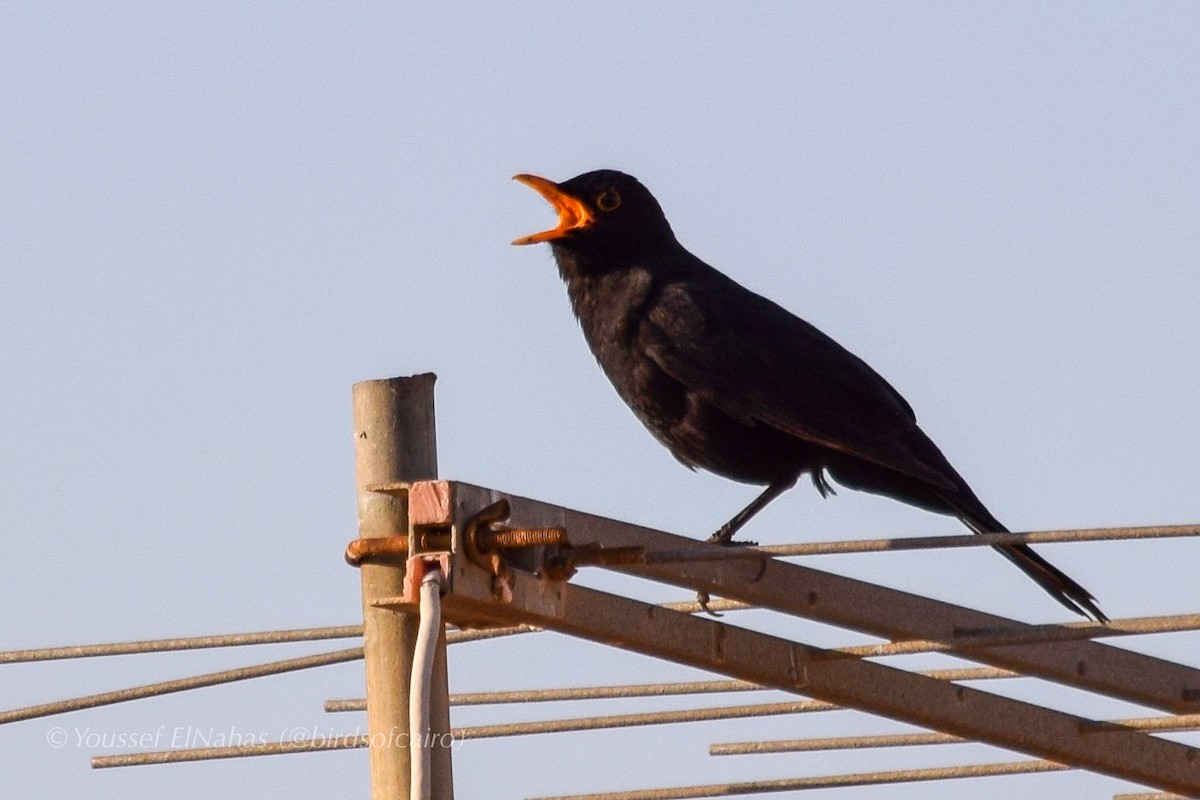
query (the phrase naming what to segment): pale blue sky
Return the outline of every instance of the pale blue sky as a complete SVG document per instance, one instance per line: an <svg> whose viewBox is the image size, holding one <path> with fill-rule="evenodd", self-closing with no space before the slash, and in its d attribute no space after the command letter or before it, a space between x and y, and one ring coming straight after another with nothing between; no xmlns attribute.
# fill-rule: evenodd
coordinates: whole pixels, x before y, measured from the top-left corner
<svg viewBox="0 0 1200 800"><path fill-rule="evenodd" d="M585 349L547 248L510 248L509 240L548 226L552 211L510 175L528 171L559 179L602 166L637 174L661 201L682 241L701 257L821 327L872 364L910 400L927 430L994 512L1013 529L1199 522L1200 364L1200 7L1190 3L570 4L471 6L396 4L28 4L0 8L0 486L0 533L5 544L0 649L356 622L359 583L340 555L355 530L349 385L364 378L437 371L441 474L684 534L706 536L757 490L681 469L621 405ZM276 739L288 727L348 732L361 715L324 716L321 701L362 691L358 663L0 728L0 767L7 797L365 797L365 752L92 772L86 759L103 748L47 746L46 733L234 732ZM459 797L511 797L1011 759L981 746L870 753L709 759L708 741L894 730L898 725L850 713L465 744L455 755ZM1064 621L1065 612L992 552L834 557L814 565L1030 621ZM1093 591L1112 617L1197 611L1195 541L1050 546L1042 551ZM547 636L456 649L451 682L459 690L684 679L688 670ZM314 646L1 667L0 706L7 708L318 650ZM960 531L955 522L847 490L825 502L805 486L776 502L746 533L767 543ZM1128 785L1079 773L989 780L974 787L979 796L1106 796ZM463 710L455 724L681 706L683 701ZM1086 714L1137 715L1143 710L1016 683L992 688ZM961 784L828 791L829 798L960 797ZM1198 665L1195 636L1179 635L1127 644ZM764 621L772 630L827 646L859 639L796 621Z"/></svg>

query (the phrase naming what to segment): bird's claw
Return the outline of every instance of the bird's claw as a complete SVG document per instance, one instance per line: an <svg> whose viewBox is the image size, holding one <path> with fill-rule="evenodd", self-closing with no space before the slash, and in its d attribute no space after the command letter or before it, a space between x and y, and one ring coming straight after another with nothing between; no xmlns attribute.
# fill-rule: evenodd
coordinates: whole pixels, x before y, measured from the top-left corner
<svg viewBox="0 0 1200 800"><path fill-rule="evenodd" d="M710 609L709 605L711 598L708 592L704 590L699 590L696 595L699 606L706 614L715 618L721 618L723 615Z"/></svg>
<svg viewBox="0 0 1200 800"><path fill-rule="evenodd" d="M744 541L732 541L732 534L727 534L723 531L718 531L706 539L707 543L730 547L741 547L746 546L753 547L758 546L758 542L746 540Z"/></svg>

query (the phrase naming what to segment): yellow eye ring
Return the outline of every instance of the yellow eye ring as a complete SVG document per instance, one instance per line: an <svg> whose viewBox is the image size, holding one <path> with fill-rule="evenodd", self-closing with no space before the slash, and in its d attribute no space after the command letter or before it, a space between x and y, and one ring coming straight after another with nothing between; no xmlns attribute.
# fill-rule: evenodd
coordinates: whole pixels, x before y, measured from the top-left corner
<svg viewBox="0 0 1200 800"><path fill-rule="evenodd" d="M599 210L607 212L615 210L621 205L621 198L617 191L613 189L609 189L596 196L596 205Z"/></svg>

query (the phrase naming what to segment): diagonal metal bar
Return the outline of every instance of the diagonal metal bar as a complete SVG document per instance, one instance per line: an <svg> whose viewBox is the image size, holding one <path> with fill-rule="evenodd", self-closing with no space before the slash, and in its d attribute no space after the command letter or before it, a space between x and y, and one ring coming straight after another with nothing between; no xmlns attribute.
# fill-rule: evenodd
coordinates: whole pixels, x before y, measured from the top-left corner
<svg viewBox="0 0 1200 800"><path fill-rule="evenodd" d="M20 721L179 692L216 685L357 660L363 658L363 649L359 648L324 653L177 679L0 712L0 725Z"/></svg>
<svg viewBox="0 0 1200 800"><path fill-rule="evenodd" d="M455 564L453 590L444 599L443 609L447 619L490 620L507 623L524 622L830 702L843 705L1169 791L1200 794L1200 763L1194 748L1129 730L1114 730L1101 737L1083 734L1089 720L847 656L836 656L818 648L563 582L550 582L517 570L508 575L505 601L495 600L492 576L462 558Z"/></svg>
<svg viewBox="0 0 1200 800"><path fill-rule="evenodd" d="M897 641L918 639L944 643L960 657L1178 714L1200 712L1200 669L1090 641L975 646L964 640L963 631L1014 630L1034 627L1003 617L770 558L654 564L613 564L611 570L708 593ZM533 526L564 526L575 546L596 543L606 548L641 547L648 553L663 551L709 552L716 546L663 532L465 484L454 482L454 502L458 508L476 510L504 496L511 502L513 524Z"/></svg>
<svg viewBox="0 0 1200 800"><path fill-rule="evenodd" d="M354 638L362 635L362 625L326 627L174 638L112 643L17 650L0 652L0 664L25 662L167 652L172 651L311 641L344 638Z"/></svg>
<svg viewBox="0 0 1200 800"><path fill-rule="evenodd" d="M91 768L96 769L167 764L274 755L280 755L368 748L370 740L370 735L353 734L341 736L318 736L308 739L289 740L242 745L168 750L99 755L91 757Z"/></svg>

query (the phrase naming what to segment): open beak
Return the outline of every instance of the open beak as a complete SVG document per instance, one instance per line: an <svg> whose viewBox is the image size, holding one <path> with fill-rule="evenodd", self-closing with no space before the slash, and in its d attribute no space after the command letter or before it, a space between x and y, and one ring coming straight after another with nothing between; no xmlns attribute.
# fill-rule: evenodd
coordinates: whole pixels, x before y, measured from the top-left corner
<svg viewBox="0 0 1200 800"><path fill-rule="evenodd" d="M534 189L553 205L559 217L557 228L521 237L513 241L512 245L522 245L533 244L562 238L574 230L586 227L593 221L593 214L582 201L565 193L552 181L531 174L517 174L513 179Z"/></svg>

